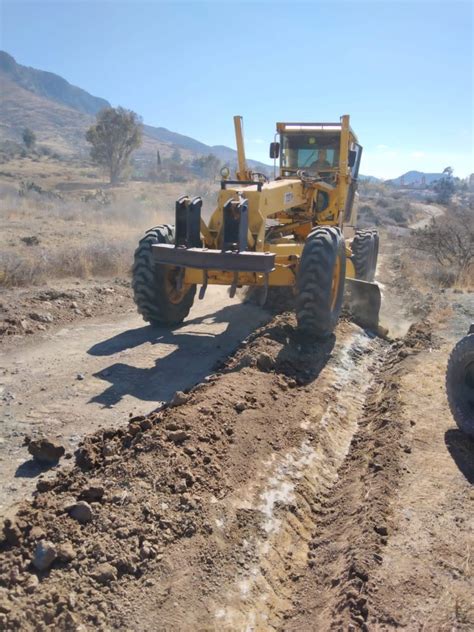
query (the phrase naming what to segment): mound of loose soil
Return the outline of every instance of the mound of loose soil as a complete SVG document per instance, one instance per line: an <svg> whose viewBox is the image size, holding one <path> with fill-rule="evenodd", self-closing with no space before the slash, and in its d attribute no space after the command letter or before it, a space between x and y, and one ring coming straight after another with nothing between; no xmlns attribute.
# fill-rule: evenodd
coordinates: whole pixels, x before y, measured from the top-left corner
<svg viewBox="0 0 474 632"><path fill-rule="evenodd" d="M78 320L112 312L123 313L133 308L133 304L129 281L122 279L116 279L105 282L95 281L57 284L55 288L49 287L4 290L0 303L0 341L5 342L11 337L27 336L71 323Z"/></svg>

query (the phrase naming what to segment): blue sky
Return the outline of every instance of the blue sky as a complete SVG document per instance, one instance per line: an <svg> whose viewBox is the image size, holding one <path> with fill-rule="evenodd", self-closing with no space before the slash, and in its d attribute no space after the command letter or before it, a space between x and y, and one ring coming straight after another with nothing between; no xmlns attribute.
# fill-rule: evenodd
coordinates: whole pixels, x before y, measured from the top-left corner
<svg viewBox="0 0 474 632"><path fill-rule="evenodd" d="M273 138L276 120L337 120L340 115L348 112L364 149L362 173L389 178L411 169L438 171L451 164L460 177L474 171L473 139L473 2L413 0L409 3L380 0L369 2L193 2L90 1L37 2L2 0L0 47L14 56L19 63L55 72L95 95L107 98L114 105L122 105L138 112L146 122L192 136L207 143L234 146L232 115L243 114L248 157L267 161L268 142Z"/></svg>

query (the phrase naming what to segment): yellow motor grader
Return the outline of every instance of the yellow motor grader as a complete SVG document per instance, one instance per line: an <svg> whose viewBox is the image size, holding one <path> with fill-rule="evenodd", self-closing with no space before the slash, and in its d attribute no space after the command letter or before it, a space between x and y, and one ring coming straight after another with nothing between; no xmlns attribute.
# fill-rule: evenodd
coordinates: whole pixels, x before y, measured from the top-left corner
<svg viewBox="0 0 474 632"><path fill-rule="evenodd" d="M246 161L241 116L234 117L239 168L232 180L228 168L223 168L217 207L207 224L201 216L202 200L198 197L181 196L176 203L175 224L158 226L146 232L136 251L133 272L133 291L139 313L152 324L177 325L185 319L194 301L197 285L202 300L209 284L229 285L231 297L241 286L260 286L264 300L269 288L290 286L295 292L296 315L299 329L313 338L325 338L333 332L341 312L345 285L351 309L362 324L376 328L380 303L380 291L374 280L378 249L378 234L372 230L357 231L355 199L362 148L350 126L348 115L343 115L338 123L277 123L275 139L270 145L270 156L274 161L274 179L249 169Z"/></svg>

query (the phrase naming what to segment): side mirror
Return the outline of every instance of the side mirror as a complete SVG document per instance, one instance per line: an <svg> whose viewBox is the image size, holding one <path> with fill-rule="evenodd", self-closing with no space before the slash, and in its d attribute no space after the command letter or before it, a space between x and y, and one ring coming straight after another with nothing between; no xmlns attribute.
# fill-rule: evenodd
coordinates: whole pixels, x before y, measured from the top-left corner
<svg viewBox="0 0 474 632"><path fill-rule="evenodd" d="M276 142L272 142L270 145L270 150L269 154L271 159L278 159L280 150L280 143Z"/></svg>
<svg viewBox="0 0 474 632"><path fill-rule="evenodd" d="M350 150L349 153L348 160L348 164L350 168L351 168L355 165L357 157L357 152L354 150Z"/></svg>

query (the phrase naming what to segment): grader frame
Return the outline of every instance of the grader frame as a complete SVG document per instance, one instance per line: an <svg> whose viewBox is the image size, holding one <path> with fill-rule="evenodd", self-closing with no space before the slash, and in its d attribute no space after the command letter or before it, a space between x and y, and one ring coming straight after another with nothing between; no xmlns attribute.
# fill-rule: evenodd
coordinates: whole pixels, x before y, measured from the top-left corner
<svg viewBox="0 0 474 632"><path fill-rule="evenodd" d="M305 238L315 225L339 226L342 230L345 217L353 226L356 220L351 193L357 183L357 174L352 175L349 163L360 159L361 147L355 156L351 146L357 145L357 138L349 123L349 115L341 116L340 123L277 123L277 131L281 134L312 134L339 133L339 165L331 171L331 182L318 176L312 177L300 172L291 177L280 174L279 178L270 182L255 181L255 175L247 168L240 116L234 117L238 157L238 168L235 181L222 178L217 207L207 225L201 217L202 199L183 196L176 203L176 236L174 245L160 244L153 246L156 262L182 267L181 284L186 285L201 284L201 299L208 284L230 285L232 295L238 286L294 286ZM351 251L347 246L346 276L355 278L355 271L350 259ZM318 198L322 193L327 203L325 208L318 212ZM269 228L266 220L273 220L274 226Z"/></svg>
<svg viewBox="0 0 474 632"><path fill-rule="evenodd" d="M199 297L203 299L209 284L228 285L232 297L240 286L262 287L261 301L265 302L269 288L289 287L294 289L297 322L300 329L316 339L326 337L333 332L343 305L344 289L347 288L358 319L364 326L376 327L380 305L380 290L373 282L378 249L378 236L375 231L354 231L356 212L354 204L362 148L350 126L348 115L343 115L338 123L277 123L280 142L271 142L270 155L275 161L280 156L279 175L272 181L264 174L250 170L246 161L241 117L234 116L238 161L235 179L230 179L229 169L223 168L217 207L206 224L202 216L202 198L183 196L176 201L174 225L161 225L148 230L135 252L132 287L138 310L148 322L175 326L184 320L192 306L197 286L200 285Z"/></svg>

